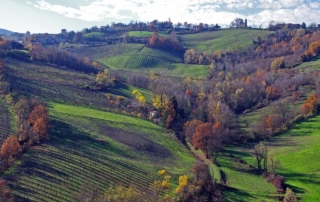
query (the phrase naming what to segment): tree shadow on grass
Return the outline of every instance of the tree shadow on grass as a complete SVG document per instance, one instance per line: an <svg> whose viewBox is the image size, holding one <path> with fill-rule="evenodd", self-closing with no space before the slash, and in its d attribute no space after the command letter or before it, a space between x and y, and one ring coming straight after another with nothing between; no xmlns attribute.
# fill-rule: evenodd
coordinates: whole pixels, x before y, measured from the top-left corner
<svg viewBox="0 0 320 202"><path fill-rule="evenodd" d="M102 151L115 153L124 157L131 158L131 155L127 154L119 149L113 146L107 142L103 142L97 139L92 137L91 134L80 130L67 123L60 120L56 118L54 118L50 123L51 128L50 132L51 144L58 146L66 145L67 144L79 151L81 151L89 155L93 152L88 149L88 148L92 148L101 149ZM94 155L96 154L91 154Z"/></svg>
<svg viewBox="0 0 320 202"><path fill-rule="evenodd" d="M251 201L255 198L252 195L247 192L230 187L224 186L223 189L223 198L224 198L226 202L240 202Z"/></svg>
<svg viewBox="0 0 320 202"><path fill-rule="evenodd" d="M127 96L129 95L125 93L120 91L121 90L128 90L129 88L129 86L117 81L115 81L115 83L114 87L108 89L102 92L104 92L109 93L125 97L129 98L131 98Z"/></svg>
<svg viewBox="0 0 320 202"><path fill-rule="evenodd" d="M320 177L319 175L302 173L295 173L291 171L287 170L286 169L285 173L280 174L287 180L290 179L301 182L306 184L310 184L314 186L314 187L318 187L318 192L320 189ZM305 193L305 189L302 187L293 186L289 185L289 187L293 189L294 192L302 194Z"/></svg>

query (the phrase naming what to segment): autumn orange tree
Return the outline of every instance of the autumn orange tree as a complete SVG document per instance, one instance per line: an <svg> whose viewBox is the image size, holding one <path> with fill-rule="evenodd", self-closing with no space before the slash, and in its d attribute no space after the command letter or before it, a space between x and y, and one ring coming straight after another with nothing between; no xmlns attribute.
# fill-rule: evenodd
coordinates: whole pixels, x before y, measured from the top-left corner
<svg viewBox="0 0 320 202"><path fill-rule="evenodd" d="M1 158L4 159L8 159L9 163L13 162L15 156L19 153L20 145L18 141L17 137L11 136L9 136L3 143L1 147Z"/></svg>
<svg viewBox="0 0 320 202"><path fill-rule="evenodd" d="M209 157L212 157L215 162L218 155L223 146L223 142L225 131L224 132L222 125L221 127L221 123L217 122L214 124L208 122L200 125L196 128L196 132L194 134L192 138L192 143L195 148L195 149L199 149L203 151L205 154L207 159L209 159Z"/></svg>
<svg viewBox="0 0 320 202"><path fill-rule="evenodd" d="M177 104L175 98L171 98L165 107L163 114L163 124L167 129L172 128L173 124L176 117L176 106Z"/></svg>
<svg viewBox="0 0 320 202"><path fill-rule="evenodd" d="M305 115L312 114L316 113L317 112L318 102L318 98L316 94L311 94L313 95L310 95L302 106L300 110L301 114Z"/></svg>
<svg viewBox="0 0 320 202"><path fill-rule="evenodd" d="M39 133L39 139L48 139L47 132L49 128L49 117L48 110L41 104L37 106L31 111L31 112L28 117L28 122L33 128L33 129Z"/></svg>
<svg viewBox="0 0 320 202"><path fill-rule="evenodd" d="M183 127L184 134L187 140L190 142L192 141L192 137L195 132L196 128L200 125L204 123L203 122L199 120L193 119L193 120L186 122Z"/></svg>
<svg viewBox="0 0 320 202"><path fill-rule="evenodd" d="M310 95L302 106L300 110L300 113L305 116L306 116L314 114L317 112L318 104L318 98L316 94L311 94L313 95ZM309 133L310 131L310 116L309 117Z"/></svg>

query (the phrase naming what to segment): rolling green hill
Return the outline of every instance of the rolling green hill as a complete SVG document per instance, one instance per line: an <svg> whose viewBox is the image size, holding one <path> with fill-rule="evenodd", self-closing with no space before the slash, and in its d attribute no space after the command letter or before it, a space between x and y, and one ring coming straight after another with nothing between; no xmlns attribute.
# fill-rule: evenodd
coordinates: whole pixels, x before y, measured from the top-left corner
<svg viewBox="0 0 320 202"><path fill-rule="evenodd" d="M206 52L210 51L213 52L219 50L235 50L248 47L253 44L252 40L256 40L260 35L261 39L262 39L274 32L263 30L239 29L220 29L222 30L214 31L202 32L200 33L183 35L179 36L179 39L186 48L192 48L199 52Z"/></svg>
<svg viewBox="0 0 320 202"><path fill-rule="evenodd" d="M206 77L208 70L208 66L203 65L199 65L187 64L183 63L183 53L177 53L169 52L157 49L152 49L145 46L141 44L133 44L121 43L121 44L93 47L79 47L68 49L68 51L83 57L88 57L93 60L96 60L111 68L113 70L123 70L133 72L139 72L148 69L153 71L157 73L164 69L168 69L171 76L184 77L202 78Z"/></svg>
<svg viewBox="0 0 320 202"><path fill-rule="evenodd" d="M103 58L115 56L125 54L135 54L139 52L144 46L145 45L139 44L133 44L122 43L118 44L112 45L93 47L87 47L83 46L81 47L69 48L67 51L83 57L88 57L93 60Z"/></svg>
<svg viewBox="0 0 320 202"><path fill-rule="evenodd" d="M100 32L92 32L90 33L84 34L83 37L88 38L100 38L104 36L105 36L105 34Z"/></svg>
<svg viewBox="0 0 320 202"><path fill-rule="evenodd" d="M50 141L44 144L37 145L30 150L18 161L3 174L15 195L15 201L72 201L71 197L78 192L81 187L92 184L100 187L101 194L110 186L119 183L126 185L136 185L140 187L147 187L156 180L162 180L157 171L164 168L172 177L170 188L167 192L172 195L174 190L178 185L178 177L183 174L191 175L195 159L189 151L177 142L175 138L164 132L162 128L148 121L123 115L106 112L105 109L110 101L105 98L106 93L131 97L133 87L117 82L115 88L103 92L81 89L84 85L88 85L94 80L94 76L73 71L63 67L35 62L22 61L10 58L5 58L7 78L16 94L28 96L36 96L47 101L51 119ZM10 113L6 111L6 116L1 113L1 118L8 121L0 123L0 133L8 131L10 122L6 119ZM149 91L139 89L149 102L152 96ZM0 101L0 110L5 109L2 101Z"/></svg>
<svg viewBox="0 0 320 202"><path fill-rule="evenodd" d="M83 186L93 184L100 187L101 193L111 185L119 183L126 185L134 184L140 187L147 187L155 181L161 179L157 173L158 169L166 169L172 177L171 190L178 185L178 177L182 174L190 174L195 161L194 157L172 137L162 131L162 128L147 121L130 117L72 105L50 103L49 107L51 120L50 142L33 148L25 154L23 158L10 169L5 172L10 186L13 190L17 201L71 201L70 196L74 195Z"/></svg>
<svg viewBox="0 0 320 202"><path fill-rule="evenodd" d="M320 129L319 125L320 119L320 115L310 119L310 124L308 120L294 124L293 128L276 137L271 138L265 142L268 148L269 152L273 152L276 159L280 161L281 167L276 172L281 175L284 176L286 185L294 191L298 196L300 201L320 201L320 186L319 188L320 178L319 163L320 161L318 153L320 152ZM251 155L253 145L246 145L242 147L234 147L229 149L228 152L254 166L256 165L255 158ZM255 186L249 191L249 184L243 184L234 190L230 190L224 193L228 197L233 195L237 198L244 197L251 197L252 192L256 191L262 188L262 186ZM221 163L222 167L221 170L226 171L226 177L230 176L230 180L235 181L237 178L231 173L223 167L230 165L235 164L232 158L222 157ZM244 170L240 172L239 177L243 178L244 174ZM247 180L243 179L240 183L247 183ZM228 162L229 163L224 165L224 162ZM238 200L229 200L233 202ZM264 190L262 193L267 194ZM257 183L258 181L252 182Z"/></svg>
<svg viewBox="0 0 320 202"><path fill-rule="evenodd" d="M131 31L127 33L122 36L123 37L124 37L128 34L131 38L132 36L135 37L151 37L153 33L154 32L143 31L139 32L141 31ZM159 33L159 37L168 37L168 35L167 34L163 34Z"/></svg>
<svg viewBox="0 0 320 202"><path fill-rule="evenodd" d="M202 65L196 65L180 63L177 63L162 59L152 56L137 54L127 54L125 55L120 55L103 59L99 59L100 62L108 66L114 70L123 70L135 72L140 72L141 70L145 70L149 69L157 73L161 72L164 69L168 69L170 76L182 77L203 78L207 75L208 66Z"/></svg>

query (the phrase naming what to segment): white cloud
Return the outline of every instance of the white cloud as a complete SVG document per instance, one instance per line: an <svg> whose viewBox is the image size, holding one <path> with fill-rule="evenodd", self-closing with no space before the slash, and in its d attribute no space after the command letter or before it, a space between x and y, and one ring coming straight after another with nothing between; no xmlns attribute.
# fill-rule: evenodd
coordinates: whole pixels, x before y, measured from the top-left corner
<svg viewBox="0 0 320 202"><path fill-rule="evenodd" d="M301 4L303 5L297 7L293 9L287 9L269 10L265 10L256 14L255 14L248 16L249 24L250 26L250 22L265 26L267 26L270 21L271 20L280 21L278 22L296 23L300 23L304 22L309 23L315 22L320 22L320 20L319 11L313 9L305 4Z"/></svg>
<svg viewBox="0 0 320 202"><path fill-rule="evenodd" d="M303 4L304 0L187 0L183 1L179 0L120 0L113 1L107 0L97 0L86 6L81 6L74 8L58 5L51 4L43 0L38 0L34 6L39 9L51 11L68 17L90 22L101 21L111 19L129 19L145 21L150 21L154 19L162 20L168 20L169 16L173 22L184 22L197 23L201 22L208 23L218 23L224 25L229 25L231 21L237 17L245 18L247 17L249 21L249 25L253 24L267 26L270 20L274 20L282 22L292 22L300 23L304 21L308 23L316 21L320 22L320 18L316 9L320 7L320 3L316 2L309 2L309 4ZM235 11L243 8L242 12L249 8L259 8L265 10L258 11L254 14L246 16Z"/></svg>
<svg viewBox="0 0 320 202"><path fill-rule="evenodd" d="M320 3L318 2L311 2L310 5L310 7L316 9L320 8Z"/></svg>

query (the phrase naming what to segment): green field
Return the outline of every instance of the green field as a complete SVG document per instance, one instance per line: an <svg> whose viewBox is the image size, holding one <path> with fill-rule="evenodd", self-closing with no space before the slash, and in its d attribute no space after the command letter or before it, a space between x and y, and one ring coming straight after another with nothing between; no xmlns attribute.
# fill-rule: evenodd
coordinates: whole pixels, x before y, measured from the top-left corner
<svg viewBox="0 0 320 202"><path fill-rule="evenodd" d="M300 198L300 201L320 201L320 161L320 156L318 155L320 151L320 116L316 116L309 121L305 121L301 123L295 124L293 128L279 137L273 139L268 143L269 149L274 151L276 158L281 161L282 168L278 172L279 174L284 176L287 184L293 191L297 193Z"/></svg>
<svg viewBox="0 0 320 202"><path fill-rule="evenodd" d="M166 169L172 177L172 191L178 184L178 177L182 174L190 174L195 161L194 157L172 137L163 132L162 128L144 120L78 106L50 103L49 108L52 119L51 123L50 142L33 148L25 154L21 161L17 162L13 167L5 172L5 176L14 192L17 201L58 201L71 201L69 197L76 193L84 185L94 184L100 187L101 191L105 190L111 185L119 183L126 185L134 184L140 187L146 187L161 178L156 172L160 169Z"/></svg>
<svg viewBox="0 0 320 202"><path fill-rule="evenodd" d="M149 56L151 56L166 60L173 62L179 63L183 63L183 54L181 53L170 52L158 49L155 49L149 48L145 46L145 47L138 52L138 54Z"/></svg>
<svg viewBox="0 0 320 202"><path fill-rule="evenodd" d="M202 32L200 33L183 35L179 36L179 39L186 48L192 48L199 52L209 52L209 51L213 52L219 50L236 50L240 49L245 48L253 44L253 40L257 40L260 35L261 39L262 39L274 32L263 30L239 29L220 29L222 30L214 31Z"/></svg>
<svg viewBox="0 0 320 202"><path fill-rule="evenodd" d="M71 48L67 51L83 57L88 57L93 60L97 60L95 59L110 57L125 54L135 54L139 52L145 46L141 44L135 44L119 43L121 44L108 45L106 46L90 47L81 46L83 47Z"/></svg>
<svg viewBox="0 0 320 202"><path fill-rule="evenodd" d="M86 38L100 38L104 36L105 36L105 34L100 32L92 32L90 33L84 34L83 37Z"/></svg>
<svg viewBox="0 0 320 202"><path fill-rule="evenodd" d="M273 152L276 159L280 161L281 167L276 173L285 177L285 182L298 196L300 200L298 201L320 201L320 159L318 154L320 151L320 116L316 116L309 121L307 120L303 122L295 124L292 129L289 130L277 137L273 137L266 142L269 151ZM234 195L234 199L242 197L244 202L246 197L251 198L254 196L253 192L257 192L262 196L266 196L268 192L263 191L262 187L266 187L270 185L262 185L264 182L257 175L254 180L251 174L246 171L248 169L246 165L234 162L234 159L227 155L231 154L243 160L252 166L256 166L255 158L251 154L254 143L240 147L228 148L219 161L221 165L221 169L225 174L227 179L231 179L231 186L237 189L232 190L228 190L223 194L228 198ZM231 167L237 168L233 170L229 168ZM238 200L229 200L233 202ZM239 170L238 173L234 170Z"/></svg>
<svg viewBox="0 0 320 202"><path fill-rule="evenodd" d="M307 72L310 71L315 70L319 70L320 68L320 59L316 59L314 60L309 62L305 62L295 67L296 68L298 68L303 70Z"/></svg>
<svg viewBox="0 0 320 202"><path fill-rule="evenodd" d="M277 195L276 193L276 189L273 185L269 183L262 177L258 175L253 169L248 166L250 162L246 162L247 164L236 162L234 158L236 157L241 158L248 157L252 157L244 152L237 152L232 148L227 148L221 155L218 159L219 165L221 170L221 174L222 178L225 182L226 189L223 193L224 199L229 202L248 201L262 201L264 200L269 201L273 200L273 197ZM252 165L255 166L255 164Z"/></svg>
<svg viewBox="0 0 320 202"><path fill-rule="evenodd" d="M200 78L204 78L207 74L208 70L208 66L202 65L194 65L181 63L177 63L151 56L146 55L132 54L125 54L127 55L122 55L101 59L99 59L100 62L108 66L114 70L124 70L134 72L140 72L144 70L151 70L157 73L161 72L164 69L169 69L169 76L185 77Z"/></svg>
<svg viewBox="0 0 320 202"><path fill-rule="evenodd" d="M127 33L122 36L123 37L124 37L128 34L131 37L151 37L153 34L153 32L143 31L139 32L141 31L131 31ZM159 33L159 35L158 33L159 37L168 37L168 35Z"/></svg>

